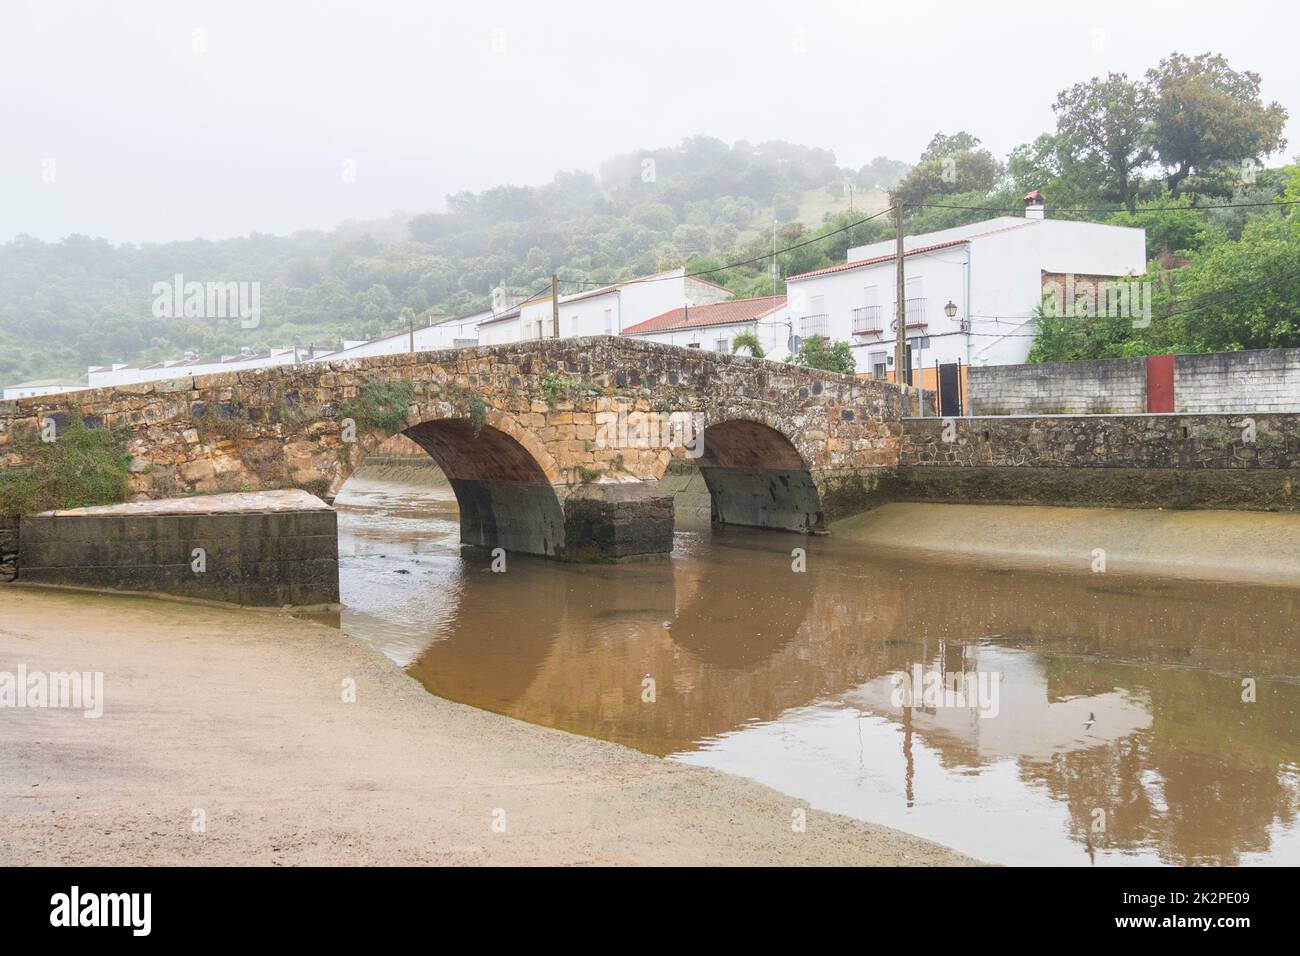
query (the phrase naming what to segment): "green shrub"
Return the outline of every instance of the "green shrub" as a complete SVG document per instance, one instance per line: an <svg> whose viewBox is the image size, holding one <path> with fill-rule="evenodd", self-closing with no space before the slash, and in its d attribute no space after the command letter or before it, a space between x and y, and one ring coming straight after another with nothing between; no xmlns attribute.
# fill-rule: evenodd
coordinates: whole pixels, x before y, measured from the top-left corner
<svg viewBox="0 0 1300 956"><path fill-rule="evenodd" d="M851 375L856 373L856 363L849 344L843 341L828 345L828 340L823 337L813 335L804 340L799 351L794 357L794 363L802 366Z"/></svg>
<svg viewBox="0 0 1300 956"><path fill-rule="evenodd" d="M581 381L567 375L557 373L548 376L541 382L541 391L548 405L554 406L560 402L571 399L576 395L591 391Z"/></svg>
<svg viewBox="0 0 1300 956"><path fill-rule="evenodd" d="M129 459L122 434L108 429L90 429L79 416L74 414L67 428L52 443L40 443L34 450L34 463L31 469L0 471L0 514L31 514L43 511L120 503L129 496Z"/></svg>
<svg viewBox="0 0 1300 956"><path fill-rule="evenodd" d="M411 383L402 381L396 382L371 381L361 388L356 399L343 408L343 417L353 419L361 429L379 429L386 433L395 433L405 428L407 424L409 407L414 395L414 388Z"/></svg>
<svg viewBox="0 0 1300 956"><path fill-rule="evenodd" d="M757 334L752 330L745 330L736 336L732 342L732 351L735 355L740 349L745 348L752 357L759 358L765 357L765 351Z"/></svg>

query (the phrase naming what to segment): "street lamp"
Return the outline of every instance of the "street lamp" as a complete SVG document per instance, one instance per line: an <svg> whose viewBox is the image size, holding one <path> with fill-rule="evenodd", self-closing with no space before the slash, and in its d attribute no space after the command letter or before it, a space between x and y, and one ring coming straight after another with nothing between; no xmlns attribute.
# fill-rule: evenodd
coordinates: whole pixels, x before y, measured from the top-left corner
<svg viewBox="0 0 1300 956"><path fill-rule="evenodd" d="M951 320L955 320L958 310L958 306L950 299L948 303L943 308L945 315ZM967 324L965 320L962 320L959 327L964 333L967 329Z"/></svg>

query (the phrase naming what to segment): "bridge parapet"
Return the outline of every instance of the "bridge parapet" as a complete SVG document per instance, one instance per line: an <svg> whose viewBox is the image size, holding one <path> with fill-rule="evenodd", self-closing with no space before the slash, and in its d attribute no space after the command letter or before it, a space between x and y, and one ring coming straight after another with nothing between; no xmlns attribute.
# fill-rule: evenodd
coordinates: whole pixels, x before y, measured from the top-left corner
<svg viewBox="0 0 1300 956"><path fill-rule="evenodd" d="M540 501L561 508L568 489L581 485L659 480L673 458L702 453L717 486L737 500L769 486L767 471L801 475L798 494L765 509L733 508L733 520L819 530L898 460L904 399L893 385L746 357L722 355L617 336L530 342L225 373L24 399L0 409L0 469L30 467L41 453L43 432L63 433L78 417L90 426L120 430L129 459L131 500L298 487L330 500L366 455L394 433L405 432L439 462L479 530L466 539L488 544ZM663 440L670 428L649 428L671 421L703 428L703 448ZM708 458L712 435L724 456ZM548 554L562 546L548 535ZM618 422L637 421L630 435Z"/></svg>

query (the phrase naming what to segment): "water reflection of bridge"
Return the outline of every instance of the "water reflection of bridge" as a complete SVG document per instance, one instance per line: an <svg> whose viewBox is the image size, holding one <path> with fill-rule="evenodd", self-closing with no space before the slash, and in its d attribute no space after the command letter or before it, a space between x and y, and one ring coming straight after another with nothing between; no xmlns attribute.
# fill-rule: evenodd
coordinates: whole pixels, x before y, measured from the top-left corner
<svg viewBox="0 0 1300 956"><path fill-rule="evenodd" d="M938 754L946 767L976 770L1011 759L1023 781L1046 788L1068 807L1072 838L1110 848L1153 847L1169 862L1233 862L1240 854L1268 848L1270 826L1294 822L1299 751L1293 730L1300 711L1300 599L1293 593L1235 587L1098 585L1097 580L1016 574L1014 581L996 572L872 563L829 539L809 542L809 573L791 574L789 551L768 536L735 532L716 538L704 557L630 568L573 571L517 562L508 575L468 575L453 624L410 668L433 692L539 723L603 737L661 754L693 750L706 738L730 734L820 700L859 708L896 722ZM1001 713L995 719L950 712L904 714L888 702L889 675L917 664L942 668L953 661L1002 672ZM1259 680L1259 703L1240 704L1240 674ZM1108 808L1106 833L1090 835L1094 808ZM656 703L642 703L642 679L649 674L656 682Z"/></svg>

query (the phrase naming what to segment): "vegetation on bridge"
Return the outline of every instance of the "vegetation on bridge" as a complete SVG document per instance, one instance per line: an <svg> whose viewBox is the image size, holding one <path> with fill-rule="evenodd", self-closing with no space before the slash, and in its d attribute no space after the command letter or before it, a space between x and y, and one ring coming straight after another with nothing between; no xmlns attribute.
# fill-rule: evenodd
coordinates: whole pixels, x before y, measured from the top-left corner
<svg viewBox="0 0 1300 956"><path fill-rule="evenodd" d="M366 383L359 391L357 398L343 407L343 417L353 419L362 430L377 429L387 434L397 433L406 427L408 419L408 410L415 393L412 383L374 380Z"/></svg>
<svg viewBox="0 0 1300 956"><path fill-rule="evenodd" d="M34 437L26 440L37 446L32 449L33 466L29 469L0 471L0 514L31 514L49 510L115 504L124 501L129 495L129 459L123 434L108 428L89 428L79 414L74 414L66 427L53 442L42 442Z"/></svg>

